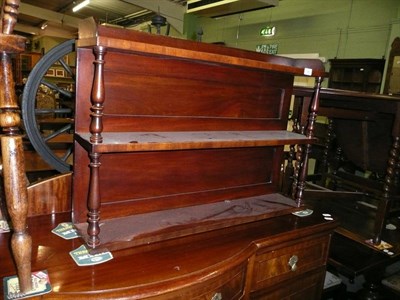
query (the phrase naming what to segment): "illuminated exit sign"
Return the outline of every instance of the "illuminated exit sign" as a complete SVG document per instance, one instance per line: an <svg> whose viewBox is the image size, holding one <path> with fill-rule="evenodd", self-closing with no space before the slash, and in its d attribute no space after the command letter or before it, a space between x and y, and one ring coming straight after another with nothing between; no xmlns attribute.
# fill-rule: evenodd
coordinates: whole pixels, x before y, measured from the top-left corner
<svg viewBox="0 0 400 300"><path fill-rule="evenodd" d="M260 31L260 35L263 36L267 37L272 36L274 36L276 31L276 27L274 26L268 26L266 27L261 29Z"/></svg>

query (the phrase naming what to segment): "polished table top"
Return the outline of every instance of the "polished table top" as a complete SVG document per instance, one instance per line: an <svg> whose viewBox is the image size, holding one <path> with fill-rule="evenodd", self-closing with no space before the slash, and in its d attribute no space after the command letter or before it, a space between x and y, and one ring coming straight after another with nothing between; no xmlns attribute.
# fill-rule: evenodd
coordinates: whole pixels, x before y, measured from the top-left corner
<svg viewBox="0 0 400 300"><path fill-rule="evenodd" d="M271 242L273 246L278 246L276 238L283 239L299 238L308 234L317 233L328 229L333 230L337 225L336 221L324 220L322 214L314 213L310 216L301 218L290 214L256 222L249 226L238 226L235 232L225 233L223 229L210 234L193 236L137 247L112 252L114 258L104 263L92 266L78 267L68 253L82 245L81 239L64 240L50 231L62 222L70 221L70 213L65 213L45 216L33 217L29 219L29 231L33 239L32 256L32 271L47 270L49 275L53 290L47 297L65 297L82 298L98 297L99 293L120 294L132 292L145 294L159 290L188 284L194 280L201 282L206 279L218 275L223 266L235 264L239 261L246 261L257 247L258 242L262 241L263 246ZM0 263L0 277L15 275L15 269L9 249L11 233L2 233L0 237L0 252L2 256ZM3 295L3 286L1 286L0 294Z"/></svg>

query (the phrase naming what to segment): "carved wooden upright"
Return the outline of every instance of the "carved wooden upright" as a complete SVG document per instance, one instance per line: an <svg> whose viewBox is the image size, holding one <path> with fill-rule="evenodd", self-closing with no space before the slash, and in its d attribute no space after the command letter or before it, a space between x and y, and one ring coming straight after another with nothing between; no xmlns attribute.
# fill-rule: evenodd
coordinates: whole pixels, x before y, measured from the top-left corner
<svg viewBox="0 0 400 300"><path fill-rule="evenodd" d="M306 179L308 171L308 163L309 157L311 150L311 144L306 144L305 146L299 145L298 155L298 161L302 163L301 168L298 175L299 179L297 183L293 188L295 192L295 199L298 206L301 206L302 202ZM316 82L316 85L311 103L309 107L309 111L307 124L305 128L305 135L310 139L314 137L315 124L318 110L319 106L319 95L323 78L319 77ZM302 148L304 147L304 154Z"/></svg>
<svg viewBox="0 0 400 300"><path fill-rule="evenodd" d="M0 124L4 134L1 138L1 151L3 167L4 188L8 211L11 218L13 230L11 245L19 279L20 291L26 292L32 289L31 274L31 238L27 230L27 224L26 222L28 210L27 195L27 184L25 174L24 158L22 138L19 132L19 128L21 121L16 97L14 87L14 83L12 71L11 54L23 52L25 48L25 38L12 34L16 23L20 1L14 0L5 0L2 6L2 25L0 39L1 62L0 79Z"/></svg>

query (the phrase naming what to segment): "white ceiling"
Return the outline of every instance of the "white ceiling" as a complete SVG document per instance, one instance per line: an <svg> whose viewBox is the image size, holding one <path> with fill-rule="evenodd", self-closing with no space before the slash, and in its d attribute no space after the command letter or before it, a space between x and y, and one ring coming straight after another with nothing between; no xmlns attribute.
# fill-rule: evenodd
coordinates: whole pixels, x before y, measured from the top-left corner
<svg viewBox="0 0 400 300"><path fill-rule="evenodd" d="M159 13L167 18L167 22L171 24L177 31L182 32L183 28L183 16L186 9L186 1L180 0L91 0L90 4L75 13L71 11L73 7L83 0L22 0L20 5L18 21L15 31L27 35L50 35L69 38L76 36L77 28L79 20L89 17L93 17L100 23L106 23L129 28L145 22L149 22L154 15ZM41 25L45 23L48 25L45 29L41 29Z"/></svg>

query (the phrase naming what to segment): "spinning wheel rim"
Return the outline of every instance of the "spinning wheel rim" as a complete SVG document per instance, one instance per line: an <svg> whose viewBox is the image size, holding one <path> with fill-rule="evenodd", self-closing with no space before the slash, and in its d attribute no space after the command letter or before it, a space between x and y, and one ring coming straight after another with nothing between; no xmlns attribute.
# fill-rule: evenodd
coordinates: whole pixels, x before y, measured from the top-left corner
<svg viewBox="0 0 400 300"><path fill-rule="evenodd" d="M69 67L63 62L62 58L66 55L75 51L75 40L68 40L53 48L42 57L29 74L22 96L22 101L21 105L22 111L22 117L26 133L33 147L36 151L43 159L44 161L56 170L62 173L71 171L72 167L66 160L72 153L72 145L62 157L57 156L49 146L46 139L41 133L37 123L37 113L41 111L36 109L36 96L41 84L47 85L43 80L48 70L53 66L55 62L59 61L61 66L64 70ZM67 94L66 91L54 85L48 87L70 97L74 104L75 98L74 93ZM73 119L69 128L63 128L63 130L73 129ZM71 108L72 116L74 108ZM70 69L66 72L72 72Z"/></svg>

